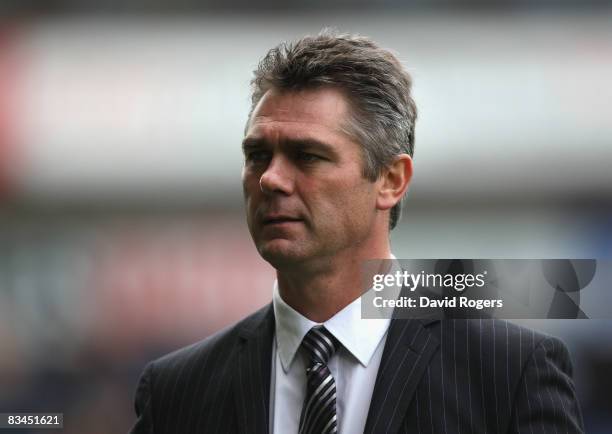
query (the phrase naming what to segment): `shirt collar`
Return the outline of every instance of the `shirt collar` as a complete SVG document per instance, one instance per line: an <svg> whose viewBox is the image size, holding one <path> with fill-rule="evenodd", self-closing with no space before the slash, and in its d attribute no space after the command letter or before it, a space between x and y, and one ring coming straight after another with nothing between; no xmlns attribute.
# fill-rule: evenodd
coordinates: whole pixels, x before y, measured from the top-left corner
<svg viewBox="0 0 612 434"><path fill-rule="evenodd" d="M347 350L366 368L386 333L391 320L387 318L383 319L362 319L361 314L361 296L348 305L323 324L343 346ZM275 319L276 342L283 370L287 372L295 357L305 335L312 327L318 324L305 317L291 307L281 298L278 288L278 282L274 281L273 304Z"/></svg>
<svg viewBox="0 0 612 434"><path fill-rule="evenodd" d="M277 348L284 371L287 372L294 359L304 337L309 330L317 324L302 315L291 307L281 298L278 287L278 283L276 280L274 284L273 301L273 306L275 318L275 332Z"/></svg>

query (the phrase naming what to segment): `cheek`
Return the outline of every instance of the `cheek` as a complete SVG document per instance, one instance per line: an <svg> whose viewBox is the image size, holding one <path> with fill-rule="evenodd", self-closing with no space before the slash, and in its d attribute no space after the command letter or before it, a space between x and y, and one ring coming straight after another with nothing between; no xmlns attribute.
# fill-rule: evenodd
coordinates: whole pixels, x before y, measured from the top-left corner
<svg viewBox="0 0 612 434"><path fill-rule="evenodd" d="M349 230L370 222L370 215L375 211L375 196L372 190L372 185L359 182L352 183L342 182L332 185L328 184L326 189L321 191L317 197L320 209L323 224L348 227Z"/></svg>
<svg viewBox="0 0 612 434"><path fill-rule="evenodd" d="M250 199L256 196L260 190L259 181L257 177L252 174L243 172L242 180L243 194L246 199Z"/></svg>
<svg viewBox="0 0 612 434"><path fill-rule="evenodd" d="M356 230L364 226L371 226L376 213L376 196L373 190L373 185L368 183L362 183L346 190L345 201L342 206L343 206L347 215L347 219Z"/></svg>

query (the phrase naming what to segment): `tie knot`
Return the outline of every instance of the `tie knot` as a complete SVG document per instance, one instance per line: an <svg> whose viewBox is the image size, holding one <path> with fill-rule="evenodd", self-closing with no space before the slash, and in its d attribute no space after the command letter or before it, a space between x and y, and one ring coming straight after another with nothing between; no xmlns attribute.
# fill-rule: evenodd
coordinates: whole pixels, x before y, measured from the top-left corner
<svg viewBox="0 0 612 434"><path fill-rule="evenodd" d="M323 326L315 326L308 331L302 342L302 346L303 346L314 363L320 363L326 365L338 347L338 342L334 336Z"/></svg>

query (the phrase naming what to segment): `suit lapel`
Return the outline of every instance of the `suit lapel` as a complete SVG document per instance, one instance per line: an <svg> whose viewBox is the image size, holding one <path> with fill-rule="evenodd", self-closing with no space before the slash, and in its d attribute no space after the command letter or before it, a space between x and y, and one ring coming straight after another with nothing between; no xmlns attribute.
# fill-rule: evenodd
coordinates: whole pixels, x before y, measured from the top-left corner
<svg viewBox="0 0 612 434"><path fill-rule="evenodd" d="M409 320L393 319L389 327L388 334L375 385L364 433L370 434L381 433L397 433L420 379L424 372L439 343L424 326L432 320L426 321L413 319Z"/></svg>
<svg viewBox="0 0 612 434"><path fill-rule="evenodd" d="M269 305L261 311L262 315L255 317L252 322L246 323L240 333L240 347L238 351L236 375L234 376L233 387L236 406L236 413L238 425L238 432L246 432L260 434L266 434L270 433L269 424L270 385L272 343L274 328L273 306Z"/></svg>

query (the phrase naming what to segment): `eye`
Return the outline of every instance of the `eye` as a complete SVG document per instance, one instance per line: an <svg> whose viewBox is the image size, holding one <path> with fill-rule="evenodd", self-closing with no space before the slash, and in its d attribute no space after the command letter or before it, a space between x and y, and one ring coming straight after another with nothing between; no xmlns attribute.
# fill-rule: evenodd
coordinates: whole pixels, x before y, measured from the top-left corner
<svg viewBox="0 0 612 434"><path fill-rule="evenodd" d="M302 151L298 151L296 154L296 158L301 161L306 162L314 162L316 161L323 160L323 157L319 156L319 155L307 152Z"/></svg>
<svg viewBox="0 0 612 434"><path fill-rule="evenodd" d="M251 151L246 154L245 158L247 162L256 163L265 162L269 160L270 158L270 153L269 151L261 150L253 150L255 151Z"/></svg>

